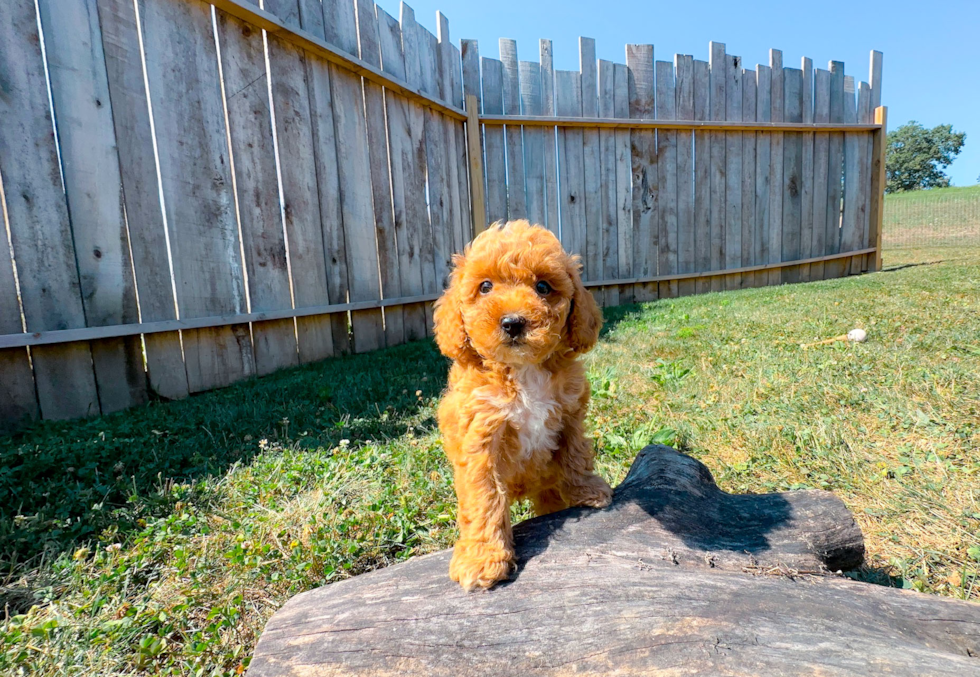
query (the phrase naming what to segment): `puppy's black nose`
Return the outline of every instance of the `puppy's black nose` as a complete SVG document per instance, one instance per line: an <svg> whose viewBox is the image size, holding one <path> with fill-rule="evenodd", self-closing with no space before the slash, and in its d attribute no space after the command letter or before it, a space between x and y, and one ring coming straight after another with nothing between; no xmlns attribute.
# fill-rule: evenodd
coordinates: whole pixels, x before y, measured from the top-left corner
<svg viewBox="0 0 980 677"><path fill-rule="evenodd" d="M512 338L517 338L523 334L527 323L524 317L509 315L502 318L500 323L503 330L506 334Z"/></svg>

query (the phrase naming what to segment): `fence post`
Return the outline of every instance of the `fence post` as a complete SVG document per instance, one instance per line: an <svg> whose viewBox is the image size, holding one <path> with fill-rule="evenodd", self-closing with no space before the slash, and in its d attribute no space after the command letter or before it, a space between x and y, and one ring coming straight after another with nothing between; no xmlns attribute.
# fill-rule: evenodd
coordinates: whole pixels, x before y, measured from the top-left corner
<svg viewBox="0 0 980 677"><path fill-rule="evenodd" d="M878 106L875 110L875 123L881 127L873 132L872 147L872 153L873 161L871 174L872 180L871 188L870 217L869 221L871 230L869 234L869 243L875 248L872 272L877 272L881 270L882 262L882 231L884 204L884 197L886 182L885 160L887 131L887 106Z"/></svg>
<svg viewBox="0 0 980 677"><path fill-rule="evenodd" d="M473 225L473 236L477 235L486 229L486 210L484 188L484 178L480 137L479 106L476 96L469 93L466 98L468 162L470 175L470 184Z"/></svg>

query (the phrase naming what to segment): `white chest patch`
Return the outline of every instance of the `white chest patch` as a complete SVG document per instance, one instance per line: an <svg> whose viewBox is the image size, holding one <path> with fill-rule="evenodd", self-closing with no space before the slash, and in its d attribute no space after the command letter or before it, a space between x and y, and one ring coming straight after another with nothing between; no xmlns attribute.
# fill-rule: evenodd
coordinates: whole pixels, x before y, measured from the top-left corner
<svg viewBox="0 0 980 677"><path fill-rule="evenodd" d="M517 396L508 406L508 420L517 429L523 458L530 458L535 452L555 450L557 442L557 431L550 429L547 424L557 414L559 406L556 400L550 372L534 366L523 368L516 373Z"/></svg>

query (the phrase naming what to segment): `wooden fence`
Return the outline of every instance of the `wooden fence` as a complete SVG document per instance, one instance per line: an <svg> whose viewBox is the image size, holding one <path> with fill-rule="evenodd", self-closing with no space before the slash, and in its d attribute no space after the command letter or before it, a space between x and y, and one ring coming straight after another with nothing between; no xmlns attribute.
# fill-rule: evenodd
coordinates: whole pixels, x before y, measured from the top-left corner
<svg viewBox="0 0 980 677"><path fill-rule="evenodd" d="M540 41L540 62L519 61L515 41L500 40L500 59L481 58L475 40L452 45L447 18L438 13L438 36L419 25L405 4L398 20L364 0L197 0L4 0L0 5L0 203L3 215L0 264L0 429L38 418L59 419L118 411L156 396L173 399L351 350L361 352L422 338L431 333L431 304L445 284L453 253L494 219L527 217L548 227L583 258L585 280L605 305L714 290L838 277L878 268L885 111L880 107L881 53L872 52L870 83L856 86L837 61L828 70L782 67L780 51L771 51L770 65L749 70L715 42L708 63L678 54L673 62L655 61L651 45L628 45L625 65L596 60L593 40L580 38L581 71L554 71L550 41Z"/></svg>

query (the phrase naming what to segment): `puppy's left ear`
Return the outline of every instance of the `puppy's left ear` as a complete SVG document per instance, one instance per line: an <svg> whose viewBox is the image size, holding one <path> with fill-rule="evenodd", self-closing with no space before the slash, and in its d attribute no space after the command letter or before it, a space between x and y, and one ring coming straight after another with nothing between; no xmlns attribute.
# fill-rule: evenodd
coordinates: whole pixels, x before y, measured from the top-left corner
<svg viewBox="0 0 980 677"><path fill-rule="evenodd" d="M597 342L603 321L602 314L592 295L584 286L581 280L581 260L577 257L569 257L568 273L574 285L574 293L567 323L567 344L576 354L584 354L593 348Z"/></svg>

